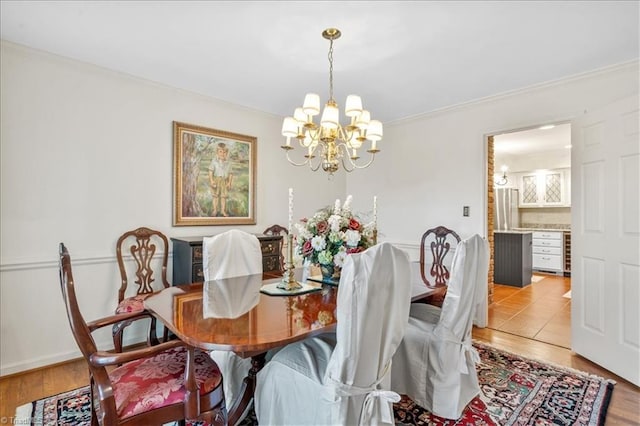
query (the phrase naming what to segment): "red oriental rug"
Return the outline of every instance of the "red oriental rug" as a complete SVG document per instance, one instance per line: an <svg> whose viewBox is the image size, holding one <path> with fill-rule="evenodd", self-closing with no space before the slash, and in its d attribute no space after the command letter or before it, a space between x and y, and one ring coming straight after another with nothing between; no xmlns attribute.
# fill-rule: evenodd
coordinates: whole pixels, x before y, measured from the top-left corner
<svg viewBox="0 0 640 426"><path fill-rule="evenodd" d="M457 420L444 419L433 415L405 396L394 407L396 425L463 425L467 426L516 425L604 425L607 410L614 382L587 373L534 360L500 350L474 341L474 346L479 352L481 360L477 367L482 393L467 406L461 418ZM16 420L22 424L30 424L40 426L72 425L84 426L90 424L90 407L88 386L42 399L18 408ZM243 426L258 425L252 409L249 416L242 421ZM187 422L191 426L198 424Z"/></svg>
<svg viewBox="0 0 640 426"><path fill-rule="evenodd" d="M522 357L475 341L473 346L478 350L481 361L476 367L482 393L466 407L461 418L457 420L450 420L435 416L404 395L399 403L394 405L396 425L480 425L484 426L499 425L604 425L607 410L615 382L580 371Z"/></svg>

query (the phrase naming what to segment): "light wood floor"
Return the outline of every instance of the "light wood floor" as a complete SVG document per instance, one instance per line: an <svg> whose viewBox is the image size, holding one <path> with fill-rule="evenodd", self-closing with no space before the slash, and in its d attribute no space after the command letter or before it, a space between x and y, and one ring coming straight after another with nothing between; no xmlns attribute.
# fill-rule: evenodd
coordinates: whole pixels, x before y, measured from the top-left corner
<svg viewBox="0 0 640 426"><path fill-rule="evenodd" d="M523 288L495 284L494 289L494 303L489 306L489 318L488 327L497 330L540 341L553 344L567 348L571 348L571 299L563 297L571 288L571 279L566 277L540 274L535 273L533 279L537 281Z"/></svg>

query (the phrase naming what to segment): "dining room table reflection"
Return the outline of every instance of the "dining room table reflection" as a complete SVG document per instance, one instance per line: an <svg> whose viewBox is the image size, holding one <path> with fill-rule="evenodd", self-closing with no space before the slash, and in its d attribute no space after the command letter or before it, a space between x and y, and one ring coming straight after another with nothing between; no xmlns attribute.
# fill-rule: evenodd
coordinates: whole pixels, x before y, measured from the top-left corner
<svg viewBox="0 0 640 426"><path fill-rule="evenodd" d="M144 302L144 307L157 318L178 338L189 345L206 350L219 350L232 351L242 357L251 357L251 367L243 381L240 396L229 410L229 424L235 424L251 402L255 388L256 374L264 365L267 352L271 349L281 347L317 334L336 331L336 306L338 287L308 281L314 288L312 292L281 296L265 295L259 291L265 284L278 283L279 279L264 279L261 274L251 275L169 287L147 298ZM431 290L423 285L413 283L412 288L412 301L430 295ZM301 271L296 271L299 280Z"/></svg>

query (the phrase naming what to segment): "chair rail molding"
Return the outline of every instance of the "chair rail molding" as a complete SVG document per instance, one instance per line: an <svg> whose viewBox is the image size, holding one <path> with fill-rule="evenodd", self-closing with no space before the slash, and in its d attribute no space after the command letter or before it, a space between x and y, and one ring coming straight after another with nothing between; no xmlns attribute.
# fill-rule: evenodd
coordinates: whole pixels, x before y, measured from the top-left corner
<svg viewBox="0 0 640 426"><path fill-rule="evenodd" d="M26 260L16 260L0 264L0 273L4 272L40 269L58 269L58 259L53 260L49 259L43 260L36 260L28 259ZM74 265L92 265L112 263L117 264L117 259L115 255L110 255L106 256L73 257ZM133 256L127 255L123 257L126 262L133 262ZM173 253L171 250L168 255L170 259L173 257ZM161 256L164 253L160 252Z"/></svg>

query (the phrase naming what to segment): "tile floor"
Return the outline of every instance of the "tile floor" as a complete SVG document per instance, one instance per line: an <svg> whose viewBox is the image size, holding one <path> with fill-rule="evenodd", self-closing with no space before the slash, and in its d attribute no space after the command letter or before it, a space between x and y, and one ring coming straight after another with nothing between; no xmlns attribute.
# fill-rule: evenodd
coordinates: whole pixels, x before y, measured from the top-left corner
<svg viewBox="0 0 640 426"><path fill-rule="evenodd" d="M489 306L489 322L488 327L497 330L563 347L570 348L571 334L571 298L562 297L571 289L571 279L567 277L540 274L535 273L531 284L523 288L494 284L494 303Z"/></svg>

